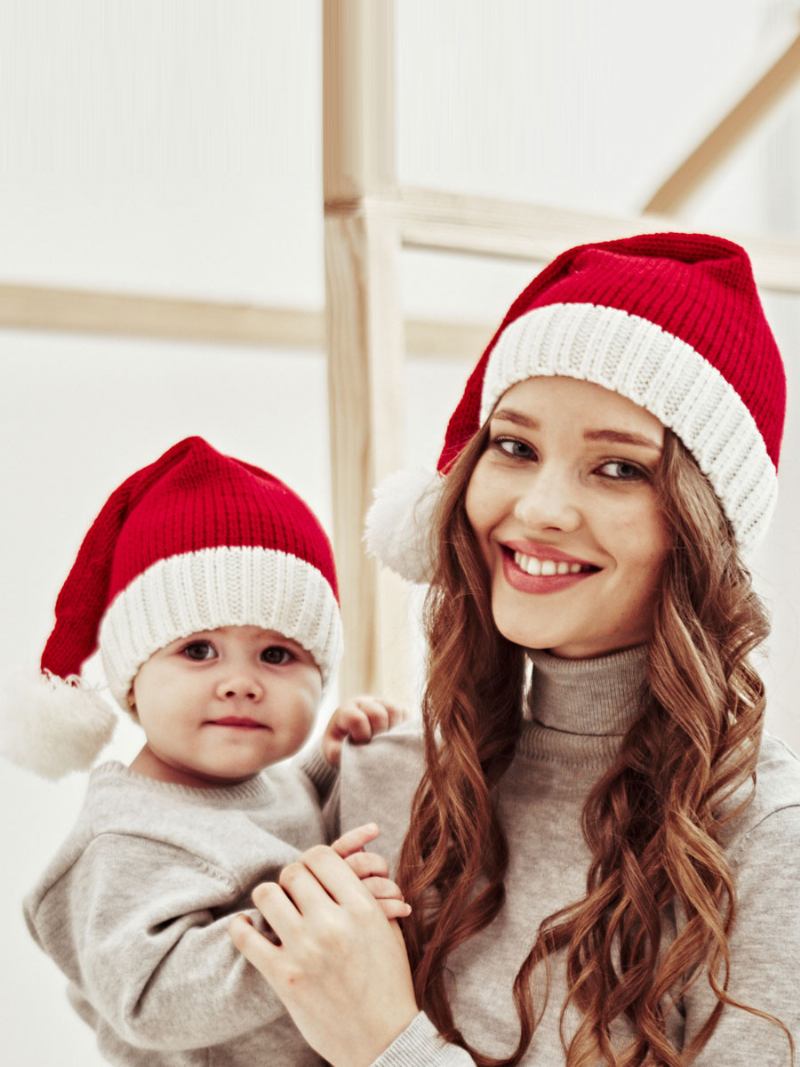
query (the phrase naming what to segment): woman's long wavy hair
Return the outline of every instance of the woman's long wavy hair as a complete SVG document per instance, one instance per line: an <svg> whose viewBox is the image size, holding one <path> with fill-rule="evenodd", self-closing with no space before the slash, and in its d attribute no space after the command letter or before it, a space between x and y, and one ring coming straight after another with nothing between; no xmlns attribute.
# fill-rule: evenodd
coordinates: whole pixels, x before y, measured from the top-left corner
<svg viewBox="0 0 800 1067"><path fill-rule="evenodd" d="M752 798L765 707L764 686L748 656L768 635L768 621L738 554L731 528L710 486L681 442L669 430L655 482L673 544L664 566L649 647L648 684L642 714L627 732L616 760L590 790L583 809L582 828L591 853L585 898L545 918L512 987L520 1028L518 1046L507 1059L491 1058L470 1045L455 1025L446 987L446 963L453 950L490 924L503 906L509 853L496 802L497 788L513 757L523 720L525 652L499 634L492 620L487 571L464 509L466 486L489 437L484 426L450 469L434 526L437 562L425 609L429 675L423 701L426 769L418 787L397 877L414 911L403 923L418 1000L446 1039L464 1046L481 1067L519 1064L530 1043L550 991L550 956L563 949L569 993L559 1016L566 1067L662 1065L685 1067L710 1039L724 1006L757 1014L785 1031L793 1064L795 1042L780 1019L730 997L728 938L736 918L736 888L722 843L724 828L743 813ZM672 996L680 998L704 973L718 1001L692 1042L680 1052L667 1039L666 1020ZM673 944L661 947L662 915L668 907L680 908L684 921ZM626 1017L636 1037L623 1050L612 1047L611 1023ZM532 972L544 960L546 983L542 1004L533 1009ZM563 1019L571 1001L580 1011L581 1023L567 1045ZM752 784L735 799L730 796L750 780Z"/></svg>

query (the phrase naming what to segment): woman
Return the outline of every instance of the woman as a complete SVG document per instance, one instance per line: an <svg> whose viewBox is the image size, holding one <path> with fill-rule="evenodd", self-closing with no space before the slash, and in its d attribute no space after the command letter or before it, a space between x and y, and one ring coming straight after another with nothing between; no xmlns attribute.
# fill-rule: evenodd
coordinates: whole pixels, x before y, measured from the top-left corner
<svg viewBox="0 0 800 1067"><path fill-rule="evenodd" d="M449 425L436 481L413 491L395 479L382 490L370 521L372 545L396 571L431 584L426 609L429 657L422 740L407 726L344 756L339 795L340 828L375 819L412 911L401 931L383 919L339 857L314 849L254 897L282 942L275 947L239 921L232 928L238 946L274 986L312 1047L337 1067L512 1064L569 1066L791 1064L800 1023L794 973L800 942L800 762L779 740L763 734L764 686L747 658L769 630L740 554L762 535L773 508L785 403L785 375L742 248L705 235L660 234L582 246L560 255L517 299L472 375Z"/></svg>

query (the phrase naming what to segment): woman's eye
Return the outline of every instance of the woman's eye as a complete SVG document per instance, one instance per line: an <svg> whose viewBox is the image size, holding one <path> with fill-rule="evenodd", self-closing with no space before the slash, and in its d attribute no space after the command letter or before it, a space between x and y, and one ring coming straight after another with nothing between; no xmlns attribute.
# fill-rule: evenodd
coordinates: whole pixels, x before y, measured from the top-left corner
<svg viewBox="0 0 800 1067"><path fill-rule="evenodd" d="M647 477L645 473L641 468L633 464L623 461L609 461L600 468L600 471L605 473L605 476L615 480L626 481L641 480Z"/></svg>
<svg viewBox="0 0 800 1067"><path fill-rule="evenodd" d="M269 646L262 651L261 658L263 662L273 665L283 665L291 661L293 657L291 652L287 648L280 646Z"/></svg>
<svg viewBox="0 0 800 1067"><path fill-rule="evenodd" d="M497 438L492 443L493 446L506 455L515 458L526 459L534 457L535 453L531 446L525 442L517 439L509 438Z"/></svg>
<svg viewBox="0 0 800 1067"><path fill-rule="evenodd" d="M208 641L193 641L185 646L181 651L185 657L193 661L200 661L212 659L216 656L216 651L212 643Z"/></svg>

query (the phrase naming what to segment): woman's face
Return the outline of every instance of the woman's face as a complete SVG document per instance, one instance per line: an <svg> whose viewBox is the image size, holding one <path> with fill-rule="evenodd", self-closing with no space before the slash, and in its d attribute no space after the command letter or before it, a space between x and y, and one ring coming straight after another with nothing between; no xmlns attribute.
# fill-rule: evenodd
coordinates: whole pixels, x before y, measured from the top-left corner
<svg viewBox="0 0 800 1067"><path fill-rule="evenodd" d="M515 384L500 398L490 419L490 440L469 481L465 508L490 572L492 613L497 629L509 640L527 648L548 649L565 658L585 658L643 643L651 636L654 603L669 542L653 481L663 445L664 428L657 418L629 400L598 385L566 377L538 377Z"/></svg>

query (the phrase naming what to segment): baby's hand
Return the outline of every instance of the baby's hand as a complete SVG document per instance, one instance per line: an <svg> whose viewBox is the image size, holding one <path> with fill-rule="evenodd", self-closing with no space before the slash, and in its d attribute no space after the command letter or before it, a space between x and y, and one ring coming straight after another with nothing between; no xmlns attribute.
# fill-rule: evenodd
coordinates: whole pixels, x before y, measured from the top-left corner
<svg viewBox="0 0 800 1067"><path fill-rule="evenodd" d="M409 717L405 710L373 697L366 695L354 698L340 706L333 714L326 728L322 741L323 756L331 766L339 766L343 741L348 736L353 744L368 743L375 734L386 731Z"/></svg>
<svg viewBox="0 0 800 1067"><path fill-rule="evenodd" d="M374 897L388 919L397 919L407 917L411 911L410 905L405 902L399 886L388 877L388 865L385 859L378 854L363 851L363 846L379 835L379 828L374 822L358 827L345 833L332 843L331 848L346 861Z"/></svg>

